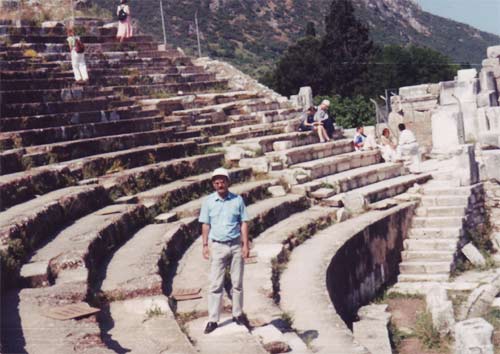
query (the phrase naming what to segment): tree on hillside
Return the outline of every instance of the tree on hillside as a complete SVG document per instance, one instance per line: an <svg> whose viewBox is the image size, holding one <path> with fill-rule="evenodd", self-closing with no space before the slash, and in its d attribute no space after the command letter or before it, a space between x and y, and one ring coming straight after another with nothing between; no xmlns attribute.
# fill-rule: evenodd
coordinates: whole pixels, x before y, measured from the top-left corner
<svg viewBox="0 0 500 354"><path fill-rule="evenodd" d="M395 45L390 45L379 49L375 61L376 65L372 66L372 83L371 88L372 96L376 96L381 93L387 88L396 88L426 83L436 83L442 81L453 80L456 73L460 68L458 65L452 64L450 59L446 56L429 48L424 48L413 46L406 47L406 48Z"/></svg>
<svg viewBox="0 0 500 354"><path fill-rule="evenodd" d="M350 0L334 0L331 5L329 14L325 17L325 36L323 37L320 50L323 61L322 73L323 85L320 90L322 94L333 93L349 97L357 94L361 94L365 93L365 81L367 78L369 67L368 63L372 61L375 52L373 43L370 38L368 28L361 23L355 16L353 6Z"/></svg>
<svg viewBox="0 0 500 354"><path fill-rule="evenodd" d="M310 34L299 40L296 44L289 47L277 63L274 71L271 76L266 78L264 83L269 85L282 94L289 96L297 93L299 88L303 86L311 86L314 92L318 92L323 78L317 73L322 64L319 52L321 41L311 34L315 34L314 25L312 27L308 24L306 32Z"/></svg>
<svg viewBox="0 0 500 354"><path fill-rule="evenodd" d="M306 26L305 35L307 37L315 37L316 35L316 30L314 22L308 22Z"/></svg>

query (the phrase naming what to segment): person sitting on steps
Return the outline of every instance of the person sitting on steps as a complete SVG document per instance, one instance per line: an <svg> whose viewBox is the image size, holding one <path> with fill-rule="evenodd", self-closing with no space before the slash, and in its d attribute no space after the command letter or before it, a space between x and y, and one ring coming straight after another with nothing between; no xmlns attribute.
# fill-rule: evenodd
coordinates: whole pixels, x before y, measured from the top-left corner
<svg viewBox="0 0 500 354"><path fill-rule="evenodd" d="M328 120L329 118L328 113L328 109L330 105L330 101L326 100L323 100L314 116L314 125L318 134L319 139L321 143L328 142L330 141L330 137L327 131L327 125L329 125Z"/></svg>

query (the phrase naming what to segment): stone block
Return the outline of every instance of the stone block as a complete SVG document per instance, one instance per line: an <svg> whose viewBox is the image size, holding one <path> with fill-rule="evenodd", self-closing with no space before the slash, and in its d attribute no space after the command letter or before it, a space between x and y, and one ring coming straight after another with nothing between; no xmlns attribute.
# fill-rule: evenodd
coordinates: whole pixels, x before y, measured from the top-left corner
<svg viewBox="0 0 500 354"><path fill-rule="evenodd" d="M267 189L267 191L274 197L278 197L283 196L287 194L283 186L272 186Z"/></svg>
<svg viewBox="0 0 500 354"><path fill-rule="evenodd" d="M314 102L313 101L313 95L312 88L307 86L308 87L301 87L298 94L298 100L299 106L305 109L307 109L312 106L313 106Z"/></svg>
<svg viewBox="0 0 500 354"><path fill-rule="evenodd" d="M351 214L358 214L364 211L366 207L366 201L364 197L364 196L359 193L355 192L349 192L344 194L341 200L343 205L347 211Z"/></svg>
<svg viewBox="0 0 500 354"><path fill-rule="evenodd" d="M336 217L338 223L348 220L350 217L350 213L345 208L341 208L337 210Z"/></svg>
<svg viewBox="0 0 500 354"><path fill-rule="evenodd" d="M430 288L426 295L427 310L431 313L434 328L435 328L439 331L441 335L445 335L449 333L453 330L455 323L454 313L453 308L452 302L448 300L447 293L445 288L441 286L435 286Z"/></svg>
<svg viewBox="0 0 500 354"><path fill-rule="evenodd" d="M459 150L457 150L455 155L451 161L454 167L454 172L453 176L460 181L460 186L466 186L473 185L479 182L479 167L476 161L475 154L474 145L462 145Z"/></svg>
<svg viewBox="0 0 500 354"><path fill-rule="evenodd" d="M64 27L64 24L62 22L56 21L43 21L41 25L42 28L51 28Z"/></svg>
<svg viewBox="0 0 500 354"><path fill-rule="evenodd" d="M469 261L473 264L477 266L485 266L486 264L485 258L482 255L479 251L472 243L469 243L462 248L462 252Z"/></svg>
<svg viewBox="0 0 500 354"><path fill-rule="evenodd" d="M358 314L360 321L353 323L353 334L356 340L360 342L364 346L372 353L383 354L390 354L392 353L387 325L390 318L390 314L384 311L387 305L370 305L361 308L358 312Z"/></svg>
<svg viewBox="0 0 500 354"><path fill-rule="evenodd" d="M487 58L490 59L495 59L500 58L500 45L496 45L498 46L492 46L487 48Z"/></svg>
<svg viewBox="0 0 500 354"><path fill-rule="evenodd" d="M270 170L273 171L283 170L284 167L282 162L271 162L269 166L270 166Z"/></svg>
<svg viewBox="0 0 500 354"><path fill-rule="evenodd" d="M225 155L225 159L229 161L238 161L245 157L246 153L246 150L238 146L229 146L224 150L226 151Z"/></svg>
<svg viewBox="0 0 500 354"><path fill-rule="evenodd" d="M493 233L491 238L492 240L493 245L497 251L500 251L500 232L497 232Z"/></svg>
<svg viewBox="0 0 500 354"><path fill-rule="evenodd" d="M324 199L332 196L336 194L336 192L334 189L330 188L321 188L311 193L311 195L313 198L320 199Z"/></svg>
<svg viewBox="0 0 500 354"><path fill-rule="evenodd" d="M478 108L489 107L494 107L498 106L498 96L496 91L490 90L492 91L481 92L477 97L477 104Z"/></svg>
<svg viewBox="0 0 500 354"><path fill-rule="evenodd" d="M497 89L494 75L492 71L484 70L482 70L479 75L481 92L486 91L496 91L496 88Z"/></svg>
<svg viewBox="0 0 500 354"><path fill-rule="evenodd" d="M474 80L477 76L477 70L473 68L471 69L466 69L458 70L457 75L457 80L458 82Z"/></svg>
<svg viewBox="0 0 500 354"><path fill-rule="evenodd" d="M277 141L273 143L273 150L276 151L281 151L291 149L293 146L293 142L290 140L286 140L282 141Z"/></svg>
<svg viewBox="0 0 500 354"><path fill-rule="evenodd" d="M239 161L239 166L242 167L250 167L254 170L252 171L263 173L267 173L269 170L268 162L266 157L260 157L258 158L244 158L240 160Z"/></svg>
<svg viewBox="0 0 500 354"><path fill-rule="evenodd" d="M500 297L499 297L495 298L495 299L491 305L492 308L500 309Z"/></svg>
<svg viewBox="0 0 500 354"><path fill-rule="evenodd" d="M494 354L494 348L492 342L493 326L482 318L473 318L457 323L455 327L455 354Z"/></svg>
<svg viewBox="0 0 500 354"><path fill-rule="evenodd" d="M402 87L399 89L399 93L400 97L404 100L405 99L418 97L425 96L429 94L429 86L431 85L425 84L421 84L423 85L418 85L412 86Z"/></svg>
<svg viewBox="0 0 500 354"><path fill-rule="evenodd" d="M483 68L487 67L491 67L498 66L500 65L500 58L490 58L488 59L484 59L482 62L482 66Z"/></svg>

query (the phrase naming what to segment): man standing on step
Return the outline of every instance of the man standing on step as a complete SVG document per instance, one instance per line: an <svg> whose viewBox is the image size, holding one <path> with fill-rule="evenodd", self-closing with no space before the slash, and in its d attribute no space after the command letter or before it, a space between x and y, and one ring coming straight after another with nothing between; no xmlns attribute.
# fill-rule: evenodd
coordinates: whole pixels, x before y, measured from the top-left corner
<svg viewBox="0 0 500 354"><path fill-rule="evenodd" d="M208 308L209 318L204 332L208 334L217 328L220 315L223 293L224 278L226 266L230 263L230 269L232 288L232 310L233 320L239 325L247 323L242 311L243 301L243 275L244 261L249 255L248 230L248 216L242 197L228 191L230 180L228 170L219 167L212 173L212 184L215 191L204 200L199 217L199 221L202 225L203 257L210 260L210 283L208 291ZM209 248L209 238L211 243Z"/></svg>

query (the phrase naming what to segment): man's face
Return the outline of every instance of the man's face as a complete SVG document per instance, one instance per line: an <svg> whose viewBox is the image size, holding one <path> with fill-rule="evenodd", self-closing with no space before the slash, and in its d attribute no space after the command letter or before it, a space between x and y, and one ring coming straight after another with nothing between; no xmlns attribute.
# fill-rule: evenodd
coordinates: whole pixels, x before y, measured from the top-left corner
<svg viewBox="0 0 500 354"><path fill-rule="evenodd" d="M219 195L224 196L227 194L228 190L229 182L227 178L223 176L218 176L214 178L213 177L212 184L215 190Z"/></svg>

